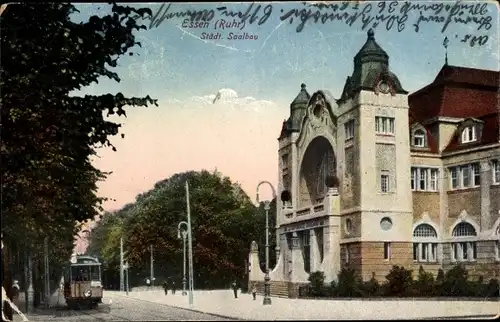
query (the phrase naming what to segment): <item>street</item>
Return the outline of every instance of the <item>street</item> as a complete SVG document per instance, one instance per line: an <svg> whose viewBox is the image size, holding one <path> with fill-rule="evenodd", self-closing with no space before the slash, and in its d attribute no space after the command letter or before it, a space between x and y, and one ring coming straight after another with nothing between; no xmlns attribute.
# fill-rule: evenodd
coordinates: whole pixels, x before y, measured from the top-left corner
<svg viewBox="0 0 500 322"><path fill-rule="evenodd" d="M35 313L28 316L29 321L51 322L56 321L154 321L183 320L209 320L228 321L233 319L226 319L213 315L195 312L184 309L171 307L163 304L159 304L127 297L123 296L118 296L108 293L103 299L103 303L96 309L69 310L68 308L62 306L44 310L42 309ZM14 321L22 321L21 316L14 316ZM108 304L111 299L113 304Z"/></svg>

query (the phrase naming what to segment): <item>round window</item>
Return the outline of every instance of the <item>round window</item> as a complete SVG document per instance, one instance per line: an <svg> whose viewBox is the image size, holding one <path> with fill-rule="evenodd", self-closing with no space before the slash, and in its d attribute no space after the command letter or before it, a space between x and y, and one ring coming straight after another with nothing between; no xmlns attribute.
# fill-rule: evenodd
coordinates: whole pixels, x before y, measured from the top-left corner
<svg viewBox="0 0 500 322"><path fill-rule="evenodd" d="M345 228L346 234L350 234L352 231L352 220L349 218L347 219L346 220Z"/></svg>
<svg viewBox="0 0 500 322"><path fill-rule="evenodd" d="M380 82L379 86L379 90L383 93L388 93L390 88L389 87L388 83L384 81Z"/></svg>
<svg viewBox="0 0 500 322"><path fill-rule="evenodd" d="M390 230L392 227L392 220L390 218L386 217L385 217L381 219L380 224L381 229L385 231Z"/></svg>

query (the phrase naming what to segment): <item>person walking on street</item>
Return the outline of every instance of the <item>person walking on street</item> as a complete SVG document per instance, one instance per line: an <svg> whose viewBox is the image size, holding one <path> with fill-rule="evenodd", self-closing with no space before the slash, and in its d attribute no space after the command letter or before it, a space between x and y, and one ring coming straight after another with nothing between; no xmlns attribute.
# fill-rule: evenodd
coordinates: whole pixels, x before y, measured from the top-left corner
<svg viewBox="0 0 500 322"><path fill-rule="evenodd" d="M175 295L176 289L175 281L172 281L172 294Z"/></svg>
<svg viewBox="0 0 500 322"><path fill-rule="evenodd" d="M236 282L235 280L232 284L232 288L234 293L234 297L235 299L239 297L237 295L238 287Z"/></svg>
<svg viewBox="0 0 500 322"><path fill-rule="evenodd" d="M163 288L166 296L168 293L168 285L167 281L164 281L163 284Z"/></svg>
<svg viewBox="0 0 500 322"><path fill-rule="evenodd" d="M256 285L257 284L253 283L251 291L253 299L254 300L256 300L256 294L257 292Z"/></svg>
<svg viewBox="0 0 500 322"><path fill-rule="evenodd" d="M12 301L16 306L19 305L19 296L20 288L18 280L14 280L13 282L12 289Z"/></svg>

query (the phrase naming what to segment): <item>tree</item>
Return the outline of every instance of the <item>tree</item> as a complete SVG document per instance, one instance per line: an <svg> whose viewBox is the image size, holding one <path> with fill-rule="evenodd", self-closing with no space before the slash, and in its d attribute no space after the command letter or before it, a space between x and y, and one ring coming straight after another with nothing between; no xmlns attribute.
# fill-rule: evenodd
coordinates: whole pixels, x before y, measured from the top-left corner
<svg viewBox="0 0 500 322"><path fill-rule="evenodd" d="M410 294L413 285L412 270L408 270L401 266L394 265L389 273L386 277L387 282L385 286L386 292L387 290L388 295L395 296L406 296Z"/></svg>
<svg viewBox="0 0 500 322"><path fill-rule="evenodd" d="M117 66L118 58L140 43L135 41L133 32L147 27L138 25L132 16L145 17L152 14L149 9L134 9L113 4L110 15L102 17L92 16L87 23L73 23L69 17L77 10L70 3L25 3L9 5L1 15L1 51L0 84L2 91L0 98L2 123L1 131L2 171L2 231L7 248L21 248L34 256L35 264L39 260L44 237L50 236L54 256L60 261L69 259L74 234L79 228L77 223L92 219L102 211L101 204L106 199L96 196L97 182L105 178L107 174L92 166L90 156L95 155L97 146L110 146L109 137L118 134L120 125L106 120L102 113L125 115L125 106L148 106L157 102L148 96L141 98L127 98L124 94L87 95L83 97L71 96L71 92L98 81L100 77L107 77L119 82L121 78L111 69ZM9 289L9 274L4 274L4 285Z"/></svg>
<svg viewBox="0 0 500 322"><path fill-rule="evenodd" d="M121 223L116 222L105 234L107 238L105 244L101 246L101 253L105 260L112 260L112 255L117 253L118 230L124 237L128 261L138 274L149 274L150 245L154 245L155 259L155 275L157 279L165 279L170 277L180 280L182 276L182 240L178 239L177 233L178 223L186 220L186 203L185 182L189 181L190 191L190 203L193 238L193 253L195 280L196 287L224 287L235 279L242 280L245 273L245 262L248 257L251 240L261 240L265 235L262 224L265 219L244 192L228 178L217 172L202 171L198 172L191 171L174 175L155 184L153 189L138 196L133 206L133 215L126 216ZM93 248L97 243L95 234L90 241Z"/></svg>
<svg viewBox="0 0 500 322"><path fill-rule="evenodd" d="M421 296L427 296L436 295L438 294L432 273L426 272L424 270L422 266L420 266L419 269L418 278L415 284L417 293Z"/></svg>
<svg viewBox="0 0 500 322"><path fill-rule="evenodd" d="M368 297L372 296L376 296L380 294L381 290L380 284L379 283L375 277L375 273L373 272L370 280L366 282L361 283L360 288L361 294Z"/></svg>
<svg viewBox="0 0 500 322"><path fill-rule="evenodd" d="M443 284L443 295L448 296L467 296L468 286L468 273L466 269L462 265L458 264L448 271L446 272Z"/></svg>
<svg viewBox="0 0 500 322"><path fill-rule="evenodd" d="M332 283L332 287L335 287L334 293L341 297L357 297L360 293L358 287L360 284L360 278L356 272L354 268L348 267L343 267L338 274L338 279L337 283Z"/></svg>
<svg viewBox="0 0 500 322"><path fill-rule="evenodd" d="M316 271L309 274L308 280L310 283L311 288L311 292L313 296L322 296L324 292L325 276L324 272L320 271Z"/></svg>

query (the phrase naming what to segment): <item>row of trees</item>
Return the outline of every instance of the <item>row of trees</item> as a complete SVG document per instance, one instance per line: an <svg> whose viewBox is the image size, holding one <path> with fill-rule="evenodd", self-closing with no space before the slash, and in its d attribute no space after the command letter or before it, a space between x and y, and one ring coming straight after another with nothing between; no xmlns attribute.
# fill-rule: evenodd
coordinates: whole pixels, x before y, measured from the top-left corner
<svg viewBox="0 0 500 322"><path fill-rule="evenodd" d="M394 266L386 277L386 281L381 284L376 280L374 276L368 281L362 281L357 272L351 268L344 268L339 272L337 281L332 281L329 286L325 286L325 275L320 271L311 273L309 277L310 285L301 290L301 295L306 296L323 297L327 296L332 297L371 297L382 296L413 297L434 297L438 296L455 297L488 297L495 298L499 296L499 281L496 279L491 279L487 283L481 278L475 281L469 280L467 271L462 265L457 265L445 273L440 268L435 279L433 274L425 271L421 265L415 279L413 276L413 271L400 266Z"/></svg>
<svg viewBox="0 0 500 322"><path fill-rule="evenodd" d="M263 246L265 242L265 212L263 202L257 208L239 186L217 171L212 172L204 171L196 172L192 171L177 174L156 183L153 189L136 197L136 202L125 206L118 211L106 214L89 235L90 243L87 254L99 257L104 264L104 282L107 287L119 288L120 238L123 238L126 258L131 268L129 273L131 286L144 285L145 280L150 274L150 244L154 247L154 268L157 285L164 280L171 279L180 285L183 269L183 255L182 240L178 238L178 222L187 220L185 182L188 181L190 186L190 202L193 242L194 281L196 288L213 288L228 287L233 279L245 286L250 243L254 240ZM269 213L271 235L270 239L272 250L275 246L275 223L276 205L273 199ZM271 265L275 264L275 257L271 255ZM261 258L264 264L263 252Z"/></svg>
<svg viewBox="0 0 500 322"><path fill-rule="evenodd" d="M50 262L53 279L57 279L64 263L68 261L74 245L74 237L83 222L94 218L102 211L101 204L106 200L97 195L97 182L106 178L106 173L91 164L90 157L97 154L97 147L110 146L109 137L119 134L120 125L106 120L105 116L110 114L125 115L125 106L147 106L157 103L148 96L141 98L129 98L120 93L114 94L76 96L71 93L98 81L103 76L119 82L120 78L113 70L119 58L140 43L135 41L134 32L147 27L137 24L133 17L145 17L152 14L148 8L138 10L113 4L110 14L102 17L92 16L87 22L75 23L69 18L77 11L73 5L66 3L17 3L8 5L1 13L1 46L0 85L2 89L0 97L1 112L2 194L2 238L5 246L2 252L3 285L9 292L13 276L24 282L22 268L26 266L26 257L31 257L33 264L33 278L36 296L40 289L44 239L49 236Z"/></svg>

